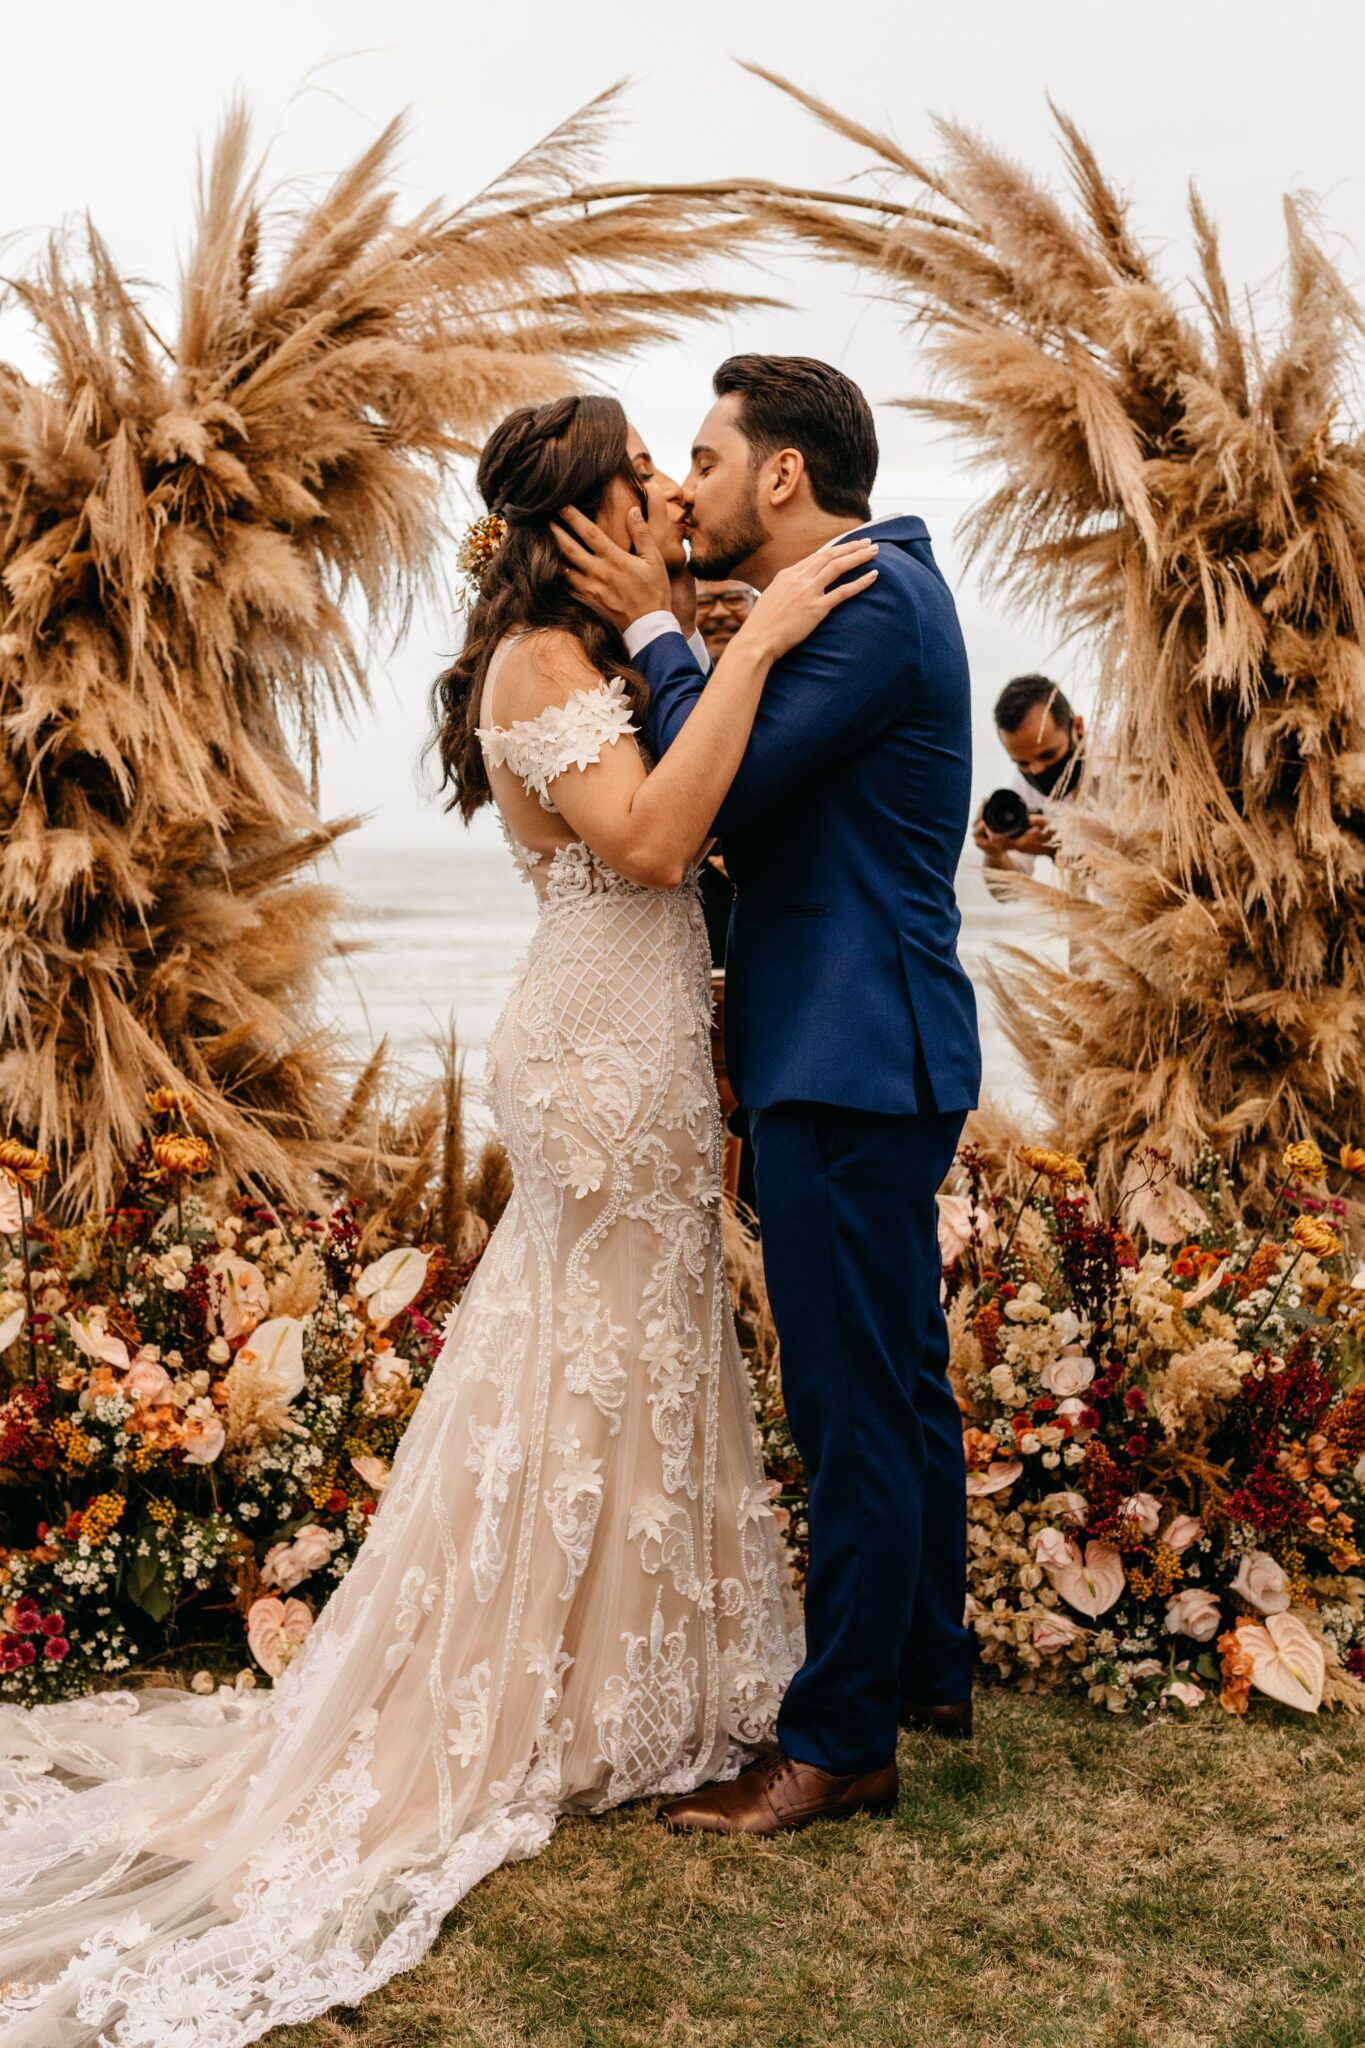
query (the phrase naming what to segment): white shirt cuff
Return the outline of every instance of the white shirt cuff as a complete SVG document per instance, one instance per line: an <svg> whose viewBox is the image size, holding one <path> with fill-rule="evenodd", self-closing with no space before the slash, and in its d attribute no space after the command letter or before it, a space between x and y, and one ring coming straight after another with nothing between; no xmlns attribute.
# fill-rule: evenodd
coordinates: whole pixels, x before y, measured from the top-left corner
<svg viewBox="0 0 1365 2048"><path fill-rule="evenodd" d="M644 615L624 628L623 638L628 659L635 660L642 650L666 632L680 632L677 620L672 612L667 610L658 610Z"/></svg>
<svg viewBox="0 0 1365 2048"><path fill-rule="evenodd" d="M687 644L698 664L699 668L704 675L709 675L712 667L711 659L699 629L696 629L688 639Z"/></svg>

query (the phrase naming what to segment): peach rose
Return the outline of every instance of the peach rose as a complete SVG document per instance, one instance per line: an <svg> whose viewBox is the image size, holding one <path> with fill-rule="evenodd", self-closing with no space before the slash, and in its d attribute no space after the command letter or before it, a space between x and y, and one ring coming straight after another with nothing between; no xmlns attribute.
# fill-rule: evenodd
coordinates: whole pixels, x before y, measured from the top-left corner
<svg viewBox="0 0 1365 2048"><path fill-rule="evenodd" d="M1048 1570L1055 1566L1065 1566L1081 1563L1081 1552L1075 1542L1057 1529L1046 1528L1037 1532L1032 1540L1032 1547L1035 1561Z"/></svg>
<svg viewBox="0 0 1365 2048"><path fill-rule="evenodd" d="M215 1415L206 1416L190 1415L185 1418L183 1441L186 1461L190 1465L205 1466L214 1462L222 1452L227 1437L222 1421Z"/></svg>
<svg viewBox="0 0 1365 2048"><path fill-rule="evenodd" d="M1218 1599L1205 1588L1186 1587L1167 1601L1164 1627L1168 1633L1187 1636L1199 1642L1211 1641L1221 1629L1221 1614Z"/></svg>
<svg viewBox="0 0 1365 2048"><path fill-rule="evenodd" d="M1231 1583L1233 1591L1239 1594L1248 1604L1264 1615L1277 1614L1287 1610L1291 1603L1286 1575L1276 1560L1264 1551L1250 1551L1242 1557L1237 1574Z"/></svg>
<svg viewBox="0 0 1365 2048"><path fill-rule="evenodd" d="M409 1362L392 1352L385 1352L375 1357L363 1374L362 1389L375 1414L382 1417L397 1415L411 1387L411 1368Z"/></svg>
<svg viewBox="0 0 1365 2048"><path fill-rule="evenodd" d="M1096 1375L1093 1362L1077 1349L1068 1347L1056 1359L1049 1361L1040 1374L1041 1383L1050 1393L1060 1398L1068 1398L1080 1395L1091 1383Z"/></svg>
<svg viewBox="0 0 1365 2048"><path fill-rule="evenodd" d="M1192 1682L1183 1680L1172 1680L1163 1690L1162 1697L1173 1699L1188 1710L1193 1711L1204 1701L1205 1694L1202 1688Z"/></svg>
<svg viewBox="0 0 1365 2048"><path fill-rule="evenodd" d="M1205 1532L1201 1517L1185 1514L1174 1516L1162 1532L1161 1541L1167 1549L1177 1554L1181 1554L1202 1538Z"/></svg>
<svg viewBox="0 0 1365 2048"><path fill-rule="evenodd" d="M122 1382L122 1391L135 1402L153 1406L172 1401L174 1397L174 1383L162 1364L139 1357L132 1363Z"/></svg>

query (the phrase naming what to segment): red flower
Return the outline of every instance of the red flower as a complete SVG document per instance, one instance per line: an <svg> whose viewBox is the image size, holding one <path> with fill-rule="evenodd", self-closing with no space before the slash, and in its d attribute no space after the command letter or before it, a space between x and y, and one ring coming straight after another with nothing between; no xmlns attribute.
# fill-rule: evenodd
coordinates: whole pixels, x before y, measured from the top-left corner
<svg viewBox="0 0 1365 2048"><path fill-rule="evenodd" d="M17 1604L14 1625L17 1634L28 1635L35 1633L40 1626L38 1610L31 1600L22 1600Z"/></svg>
<svg viewBox="0 0 1365 2048"><path fill-rule="evenodd" d="M1034 1403L1033 1410L1035 1417L1043 1417L1054 1412L1057 1404L1054 1398L1049 1395L1042 1395Z"/></svg>
<svg viewBox="0 0 1365 2048"><path fill-rule="evenodd" d="M340 1514L346 1510L348 1503L348 1497L344 1490L335 1487L326 1499L325 1510L334 1514Z"/></svg>
<svg viewBox="0 0 1365 2048"><path fill-rule="evenodd" d="M1146 1405L1145 1394L1139 1388L1132 1388L1123 1396L1123 1406L1130 1412L1139 1413L1145 1409Z"/></svg>
<svg viewBox="0 0 1365 2048"><path fill-rule="evenodd" d="M1088 1407L1081 1410L1074 1419L1075 1427L1093 1430L1099 1427L1101 1418L1097 1410Z"/></svg>
<svg viewBox="0 0 1365 2048"><path fill-rule="evenodd" d="M1136 1459L1142 1456L1148 1447L1144 1436L1134 1435L1125 1441L1124 1448L1130 1458Z"/></svg>
<svg viewBox="0 0 1365 2048"><path fill-rule="evenodd" d="M63 1637L50 1638L45 1644L44 1649L45 1658L51 1661L62 1661L68 1653L69 1643Z"/></svg>
<svg viewBox="0 0 1365 2048"><path fill-rule="evenodd" d="M64 1631L64 1617L59 1613L54 1611L42 1618L38 1625L42 1633L49 1638L62 1636Z"/></svg>
<svg viewBox="0 0 1365 2048"><path fill-rule="evenodd" d="M31 1641L23 1640L16 1645L14 1653L18 1663L22 1665L27 1665L35 1661L36 1655L35 1647Z"/></svg>
<svg viewBox="0 0 1365 2048"><path fill-rule="evenodd" d="M362 1514L367 1517L371 1516L375 1511L377 1503L373 1498L367 1498L361 1501L360 1506Z"/></svg>

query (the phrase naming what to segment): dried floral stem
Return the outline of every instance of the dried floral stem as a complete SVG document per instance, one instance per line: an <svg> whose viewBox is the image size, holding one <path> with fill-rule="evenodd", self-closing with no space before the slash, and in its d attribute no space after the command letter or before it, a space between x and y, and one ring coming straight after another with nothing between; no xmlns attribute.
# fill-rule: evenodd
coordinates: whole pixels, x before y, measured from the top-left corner
<svg viewBox="0 0 1365 2048"><path fill-rule="evenodd" d="M29 1247L24 1204L23 1182L15 1176L15 1183L20 1215L20 1245L27 1313L27 1335L31 1377L36 1386L38 1376L34 1324L35 1310L33 1294Z"/></svg>
<svg viewBox="0 0 1365 2048"><path fill-rule="evenodd" d="M1255 1337L1273 1312L1280 1298L1305 1254L1302 1250L1298 1250L1279 1283L1261 1316L1248 1334L1248 1342Z"/></svg>

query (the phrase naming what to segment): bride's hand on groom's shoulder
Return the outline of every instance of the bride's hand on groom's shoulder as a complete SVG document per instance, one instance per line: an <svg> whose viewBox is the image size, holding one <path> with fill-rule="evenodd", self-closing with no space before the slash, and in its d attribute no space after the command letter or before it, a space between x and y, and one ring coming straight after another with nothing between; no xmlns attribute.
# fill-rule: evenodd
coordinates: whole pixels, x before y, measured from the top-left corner
<svg viewBox="0 0 1365 2048"><path fill-rule="evenodd" d="M652 612L673 610L668 569L642 515L633 508L628 517L634 552L621 548L596 523L573 507L566 507L551 529L565 563L565 579L573 593L592 610L622 631L632 622Z"/></svg>
<svg viewBox="0 0 1365 2048"><path fill-rule="evenodd" d="M866 590L876 579L877 543L858 537L828 544L777 573L763 591L732 643L752 642L769 658L775 661L805 639L838 605ZM864 572L848 582L831 589L838 579L858 569Z"/></svg>

